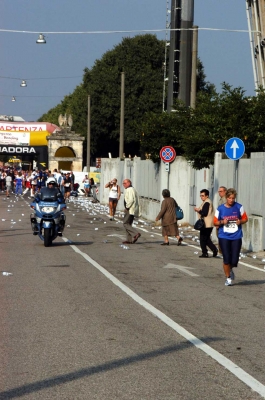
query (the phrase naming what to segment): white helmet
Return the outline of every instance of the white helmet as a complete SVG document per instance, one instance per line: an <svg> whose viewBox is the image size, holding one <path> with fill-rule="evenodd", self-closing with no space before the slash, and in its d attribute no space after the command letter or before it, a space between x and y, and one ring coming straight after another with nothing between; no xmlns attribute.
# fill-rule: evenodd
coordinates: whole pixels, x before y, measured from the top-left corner
<svg viewBox="0 0 265 400"><path fill-rule="evenodd" d="M53 186L57 186L55 185L57 184L55 178L53 177L49 177L51 178L48 178L46 182L46 186L50 185L48 184L53 184Z"/></svg>

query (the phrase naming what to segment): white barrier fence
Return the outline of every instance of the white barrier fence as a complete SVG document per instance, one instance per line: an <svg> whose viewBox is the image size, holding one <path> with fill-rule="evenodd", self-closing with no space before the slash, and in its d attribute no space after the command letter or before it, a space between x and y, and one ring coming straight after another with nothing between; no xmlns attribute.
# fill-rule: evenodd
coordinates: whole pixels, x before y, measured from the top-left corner
<svg viewBox="0 0 265 400"><path fill-rule="evenodd" d="M243 158L237 162L225 158L224 153L216 153L214 165L207 169L194 170L184 157L178 156L170 165L170 171L166 172L164 163L154 163L150 160L142 160L138 158L122 160L118 159L101 159L101 177L99 198L101 203L107 204L109 190L104 185L114 178L117 179L123 193L122 182L124 178L129 178L141 197L141 208L142 216L149 220L155 220L160 208L162 197L161 193L163 189L169 189L172 195L184 211L184 222L193 225L196 219L196 214L193 207L200 204L200 190L208 189L215 208L218 204L218 189L220 185L228 187L236 187L238 194L237 200L242 203L249 217L249 223L243 226L244 234L243 244L244 248L254 251L259 251L265 249L264 234L264 220L263 201L265 193L265 153L253 153L249 159ZM123 194L117 208L121 211L124 207Z"/></svg>

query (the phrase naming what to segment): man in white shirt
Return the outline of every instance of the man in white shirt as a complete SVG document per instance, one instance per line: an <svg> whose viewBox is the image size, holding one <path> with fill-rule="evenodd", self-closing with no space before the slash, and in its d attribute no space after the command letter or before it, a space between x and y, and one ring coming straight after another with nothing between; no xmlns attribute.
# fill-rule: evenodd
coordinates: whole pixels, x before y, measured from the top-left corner
<svg viewBox="0 0 265 400"><path fill-rule="evenodd" d="M59 171L56 169L54 169L53 172L53 176L56 180L57 184L58 182L58 180L61 175L62 174L57 172Z"/></svg>
<svg viewBox="0 0 265 400"><path fill-rule="evenodd" d="M126 231L126 240L123 244L133 244L140 238L141 234L137 232L135 228L132 226L134 218L140 216L139 203L139 197L137 191L133 188L130 180L126 178L123 181L123 185L125 189L124 202L125 209L124 211L125 213L123 221L123 224Z"/></svg>

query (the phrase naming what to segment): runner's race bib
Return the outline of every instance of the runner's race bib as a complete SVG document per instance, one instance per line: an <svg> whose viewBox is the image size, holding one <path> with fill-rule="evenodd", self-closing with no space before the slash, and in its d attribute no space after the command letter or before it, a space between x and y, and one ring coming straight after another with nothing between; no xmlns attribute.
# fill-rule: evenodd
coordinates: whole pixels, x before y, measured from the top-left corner
<svg viewBox="0 0 265 400"><path fill-rule="evenodd" d="M238 231L238 224L237 226L236 221L230 221L225 225L224 226L223 231L226 233L234 233Z"/></svg>

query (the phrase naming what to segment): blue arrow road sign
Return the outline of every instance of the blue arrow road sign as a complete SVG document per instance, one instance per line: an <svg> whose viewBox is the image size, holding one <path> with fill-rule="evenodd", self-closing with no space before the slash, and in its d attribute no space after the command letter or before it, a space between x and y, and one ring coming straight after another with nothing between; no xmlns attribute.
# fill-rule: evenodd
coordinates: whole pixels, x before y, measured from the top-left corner
<svg viewBox="0 0 265 400"><path fill-rule="evenodd" d="M225 152L228 158L233 159L231 160L236 160L240 159L243 155L245 151L245 147L244 143L241 139L234 137L228 140L225 145Z"/></svg>

